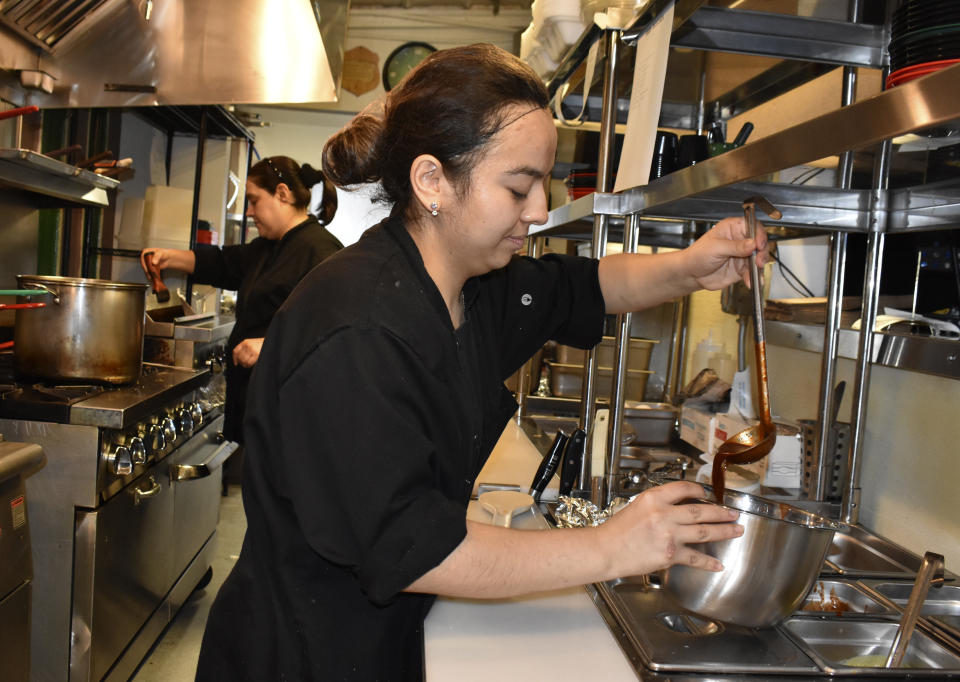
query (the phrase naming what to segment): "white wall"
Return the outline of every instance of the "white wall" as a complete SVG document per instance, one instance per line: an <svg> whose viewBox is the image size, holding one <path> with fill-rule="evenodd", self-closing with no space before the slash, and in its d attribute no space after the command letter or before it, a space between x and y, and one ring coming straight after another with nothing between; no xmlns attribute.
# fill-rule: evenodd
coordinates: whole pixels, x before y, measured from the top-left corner
<svg viewBox="0 0 960 682"><path fill-rule="evenodd" d="M948 568L960 573L960 524L955 497L960 486L960 471L956 454L960 431L957 408L960 403L960 381L930 375L875 366L871 375L860 482L862 497L860 521L864 526L920 555L928 549L945 555ZM772 410L779 415L793 419L816 417L821 354L767 345ZM847 387L840 411L840 421L849 422L856 364L851 360L840 359L837 368L837 381L846 380Z"/></svg>

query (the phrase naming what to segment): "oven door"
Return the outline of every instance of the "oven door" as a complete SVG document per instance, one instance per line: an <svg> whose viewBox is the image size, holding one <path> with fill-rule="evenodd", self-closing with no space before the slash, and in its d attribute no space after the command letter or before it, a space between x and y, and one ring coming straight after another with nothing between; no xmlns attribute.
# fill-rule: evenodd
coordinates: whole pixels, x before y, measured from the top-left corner
<svg viewBox="0 0 960 682"><path fill-rule="evenodd" d="M77 509L75 519L74 575L71 625L70 680L100 680L134 638L136 634L163 600L171 584L174 505L174 495L164 462L160 462L147 469L141 476L95 510Z"/></svg>
<svg viewBox="0 0 960 682"><path fill-rule="evenodd" d="M174 577L178 578L213 534L218 523L222 484L222 464L239 448L236 443L224 440L221 432L223 417L219 416L201 429L169 458L169 478L174 489L175 508L174 515L173 561Z"/></svg>

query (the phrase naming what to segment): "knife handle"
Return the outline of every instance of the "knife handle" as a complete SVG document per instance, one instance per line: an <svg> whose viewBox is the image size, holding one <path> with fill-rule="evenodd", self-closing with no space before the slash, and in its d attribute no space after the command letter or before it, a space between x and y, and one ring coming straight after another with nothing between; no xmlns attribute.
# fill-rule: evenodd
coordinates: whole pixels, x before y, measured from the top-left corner
<svg viewBox="0 0 960 682"><path fill-rule="evenodd" d="M580 466L585 448L586 432L579 428L574 431L569 440L563 458L561 467L559 493L561 495L569 495L572 491L577 478L580 472Z"/></svg>
<svg viewBox="0 0 960 682"><path fill-rule="evenodd" d="M537 470L530 488L529 494L533 497L535 503L539 503L542 494L553 475L556 471L565 450L569 436L561 430L558 430L555 439L547 456L543 458Z"/></svg>

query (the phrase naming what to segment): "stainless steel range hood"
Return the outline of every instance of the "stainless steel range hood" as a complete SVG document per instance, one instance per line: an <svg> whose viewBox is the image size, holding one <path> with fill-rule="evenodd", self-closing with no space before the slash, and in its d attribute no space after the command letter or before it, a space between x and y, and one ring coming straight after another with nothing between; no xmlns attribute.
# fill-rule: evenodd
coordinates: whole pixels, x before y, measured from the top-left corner
<svg viewBox="0 0 960 682"><path fill-rule="evenodd" d="M19 79L24 102L46 107L79 107L253 103L288 103L337 101L349 0L0 0L0 68Z"/></svg>

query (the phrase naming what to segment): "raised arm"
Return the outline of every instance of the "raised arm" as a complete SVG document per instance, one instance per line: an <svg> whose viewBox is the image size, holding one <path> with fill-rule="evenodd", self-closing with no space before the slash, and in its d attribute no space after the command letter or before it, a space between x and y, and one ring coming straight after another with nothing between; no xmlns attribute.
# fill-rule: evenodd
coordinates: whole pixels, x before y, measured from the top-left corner
<svg viewBox="0 0 960 682"><path fill-rule="evenodd" d="M765 231L759 225L756 241L748 239L746 225L742 217L723 219L690 246L683 250L656 254L616 254L600 259L599 277L607 312L613 314L637 311L683 296L699 289L718 290L743 278L749 283L748 257L755 249L758 253L758 264L762 266L767 260L767 239Z"/></svg>

